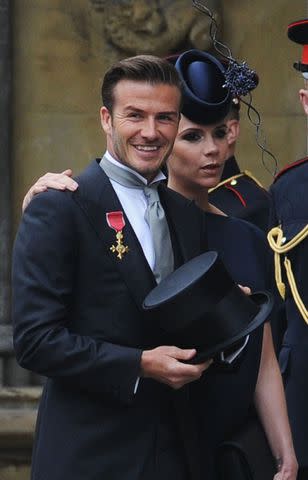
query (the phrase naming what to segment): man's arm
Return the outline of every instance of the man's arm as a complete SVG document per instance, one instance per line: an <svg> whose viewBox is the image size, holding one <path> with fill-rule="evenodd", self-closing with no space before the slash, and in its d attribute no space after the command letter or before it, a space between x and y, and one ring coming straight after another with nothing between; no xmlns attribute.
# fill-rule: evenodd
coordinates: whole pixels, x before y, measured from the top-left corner
<svg viewBox="0 0 308 480"><path fill-rule="evenodd" d="M22 366L43 375L63 381L93 392L107 394L128 401L132 398L136 379L140 373L141 350L112 344L94 337L73 333L69 327L71 316L72 299L76 260L77 235L73 209L73 202L69 194L59 193L50 191L35 198L24 214L16 239L13 252L13 267L12 274L14 342L17 359Z"/></svg>

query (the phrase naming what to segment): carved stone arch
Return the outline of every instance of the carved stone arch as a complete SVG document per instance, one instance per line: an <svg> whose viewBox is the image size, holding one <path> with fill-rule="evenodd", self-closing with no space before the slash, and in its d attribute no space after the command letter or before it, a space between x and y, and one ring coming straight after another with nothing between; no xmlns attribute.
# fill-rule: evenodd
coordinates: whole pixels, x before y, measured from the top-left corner
<svg viewBox="0 0 308 480"><path fill-rule="evenodd" d="M146 53L150 54L163 55L169 52L178 50L184 46L190 48L211 49L212 43L209 34L209 28L210 22L209 18L199 12L185 0L149 0L90 0L96 12L101 14L101 35L115 48L130 55ZM220 1L209 0L206 5L214 11L219 22L220 18Z"/></svg>

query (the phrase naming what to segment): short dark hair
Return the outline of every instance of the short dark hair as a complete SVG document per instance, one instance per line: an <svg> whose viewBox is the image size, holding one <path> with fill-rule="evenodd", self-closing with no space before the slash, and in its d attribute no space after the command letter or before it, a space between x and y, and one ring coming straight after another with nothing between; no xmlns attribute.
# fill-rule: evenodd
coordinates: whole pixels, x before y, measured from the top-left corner
<svg viewBox="0 0 308 480"><path fill-rule="evenodd" d="M108 69L104 77L101 90L102 100L105 107L112 113L114 102L114 89L118 82L122 80L130 80L149 83L153 85L161 83L177 87L182 94L181 83L177 72L174 66L166 60L152 55L139 55L121 60Z"/></svg>
<svg viewBox="0 0 308 480"><path fill-rule="evenodd" d="M231 106L229 112L226 117L226 120L235 120L240 121L240 100L238 99L235 100L237 101L232 101Z"/></svg>

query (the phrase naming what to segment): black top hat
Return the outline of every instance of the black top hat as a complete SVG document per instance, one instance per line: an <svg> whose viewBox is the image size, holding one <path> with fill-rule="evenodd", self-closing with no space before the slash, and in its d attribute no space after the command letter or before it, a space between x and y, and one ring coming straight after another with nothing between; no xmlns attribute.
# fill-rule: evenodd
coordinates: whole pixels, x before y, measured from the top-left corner
<svg viewBox="0 0 308 480"><path fill-rule="evenodd" d="M303 45L302 59L298 62L295 62L293 66L297 70L303 72L303 73L308 72L308 19L298 20L293 22L288 25L288 35L289 39L299 44Z"/></svg>
<svg viewBox="0 0 308 480"><path fill-rule="evenodd" d="M232 346L263 323L271 312L273 301L271 295L265 291L246 295L230 276L216 252L210 251L192 259L173 272L148 294L144 301L143 306L144 310L152 310L159 325L167 340L182 348L197 348L197 354L191 363L195 363L213 357L220 352Z"/></svg>
<svg viewBox="0 0 308 480"><path fill-rule="evenodd" d="M219 122L227 115L230 109L232 98L229 89L224 87L225 81L225 69L221 62L209 53L194 49L185 52L181 54L168 57L167 59L174 64L182 81L183 91L183 101L182 112L187 118L196 123L207 125Z"/></svg>

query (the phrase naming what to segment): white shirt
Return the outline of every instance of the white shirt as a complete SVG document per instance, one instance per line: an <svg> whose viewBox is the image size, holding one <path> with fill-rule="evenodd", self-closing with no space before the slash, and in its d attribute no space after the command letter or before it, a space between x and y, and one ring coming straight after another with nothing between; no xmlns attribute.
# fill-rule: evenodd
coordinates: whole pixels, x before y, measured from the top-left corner
<svg viewBox="0 0 308 480"><path fill-rule="evenodd" d="M145 219L145 213L147 206L147 199L142 188L133 188L124 186L111 179L109 179L117 195L125 213L136 235L151 269L153 270L155 262L155 256L152 238L149 226ZM139 178L143 182L145 186L148 184L146 179L130 168L114 159L108 151L104 155L110 162L115 164L119 167L131 172ZM160 171L150 184L166 179L165 175Z"/></svg>

